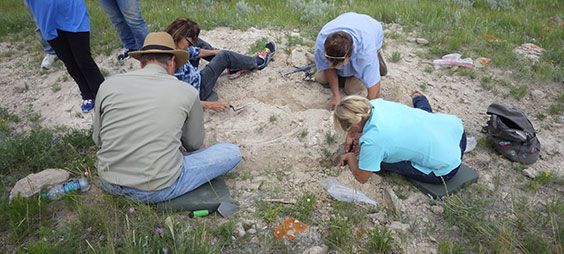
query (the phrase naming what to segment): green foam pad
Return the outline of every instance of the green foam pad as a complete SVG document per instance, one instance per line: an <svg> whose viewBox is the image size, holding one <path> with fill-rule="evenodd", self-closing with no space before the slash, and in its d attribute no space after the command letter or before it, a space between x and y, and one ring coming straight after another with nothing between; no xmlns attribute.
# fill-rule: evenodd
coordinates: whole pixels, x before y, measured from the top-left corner
<svg viewBox="0 0 564 254"><path fill-rule="evenodd" d="M171 211L186 210L190 211L201 210L214 210L218 208L221 202L232 202L229 190L222 177L218 177L188 193L170 200L156 204L157 210L164 211Z"/></svg>
<svg viewBox="0 0 564 254"><path fill-rule="evenodd" d="M214 91L212 91L209 96L204 100L209 102L213 101L218 101L219 97L217 93Z"/></svg>
<svg viewBox="0 0 564 254"><path fill-rule="evenodd" d="M456 192L464 187L468 184L477 182L478 174L473 170L466 165L462 164L459 169L456 175L447 182L446 183L446 190L444 184L438 184L438 185L426 183L411 179L408 179L418 188L423 192L432 196L437 199L440 199L448 194L452 194Z"/></svg>

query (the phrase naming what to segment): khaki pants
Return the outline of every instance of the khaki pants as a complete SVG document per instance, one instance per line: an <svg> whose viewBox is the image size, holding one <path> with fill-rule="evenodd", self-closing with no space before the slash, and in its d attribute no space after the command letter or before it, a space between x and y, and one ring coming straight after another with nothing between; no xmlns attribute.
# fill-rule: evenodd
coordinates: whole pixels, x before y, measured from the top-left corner
<svg viewBox="0 0 564 254"><path fill-rule="evenodd" d="M344 91L346 95L361 95L364 90L365 92L366 88L366 87L361 80L353 76L352 77L348 77L344 78L346 79L344 87ZM324 71L317 71L314 75L315 80L320 83L322 84L326 84L328 83L324 73Z"/></svg>

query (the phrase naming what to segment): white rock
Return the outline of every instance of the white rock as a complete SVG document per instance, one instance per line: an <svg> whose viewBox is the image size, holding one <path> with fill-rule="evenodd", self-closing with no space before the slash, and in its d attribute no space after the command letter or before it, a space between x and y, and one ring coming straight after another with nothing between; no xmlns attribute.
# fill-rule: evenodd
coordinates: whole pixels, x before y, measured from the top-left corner
<svg viewBox="0 0 564 254"><path fill-rule="evenodd" d="M533 90L532 92L531 90L531 95L534 100L536 100L541 99L545 97L545 93L543 91L537 90Z"/></svg>
<svg viewBox="0 0 564 254"><path fill-rule="evenodd" d="M523 170L523 174L528 177L534 179L537 175L538 177L539 172L536 169L532 168L527 168Z"/></svg>
<svg viewBox="0 0 564 254"><path fill-rule="evenodd" d="M31 174L19 180L11 190L9 198L10 200L18 196L18 192L21 198L25 198L33 196L37 194L42 191L48 191L50 188L63 183L67 181L69 177L69 173L65 170L61 169L50 168L52 169L46 169L40 172L33 174Z"/></svg>
<svg viewBox="0 0 564 254"><path fill-rule="evenodd" d="M384 191L384 196L386 204L387 205L388 205L391 210L398 214L401 212L405 212L405 207L398 197L397 197L395 193L390 187L386 187Z"/></svg>
<svg viewBox="0 0 564 254"><path fill-rule="evenodd" d="M328 247L324 245L322 246L314 246L304 251L303 254L324 254L328 253Z"/></svg>
<svg viewBox="0 0 564 254"><path fill-rule="evenodd" d="M292 51L290 55L289 60L292 65L297 68L303 67L310 64L309 58L306 54L307 50L308 51L306 47L300 46L296 46L296 48Z"/></svg>
<svg viewBox="0 0 564 254"><path fill-rule="evenodd" d="M441 214L444 212L444 208L442 206L434 205L436 206L431 206L430 208L433 213L436 214L440 215Z"/></svg>
<svg viewBox="0 0 564 254"><path fill-rule="evenodd" d="M393 221L390 226L390 228L396 230L400 230L404 232L405 234L410 229L410 225L409 224L405 224L398 221Z"/></svg>
<svg viewBox="0 0 564 254"><path fill-rule="evenodd" d="M243 226L242 222L238 222L235 226L235 230L234 231L236 234L238 238L242 238L244 237L246 233Z"/></svg>
<svg viewBox="0 0 564 254"><path fill-rule="evenodd" d="M418 44L426 45L429 44L429 41L423 38L417 38L416 41Z"/></svg>
<svg viewBox="0 0 564 254"><path fill-rule="evenodd" d="M376 221L380 222L385 220L385 214L382 212L377 212L379 213L369 214L367 216L372 219L373 222L378 222Z"/></svg>
<svg viewBox="0 0 564 254"><path fill-rule="evenodd" d="M249 234L256 234L256 229L252 228L247 231Z"/></svg>
<svg viewBox="0 0 564 254"><path fill-rule="evenodd" d="M506 200L504 199L508 196L508 192L503 192L501 195L502 200Z"/></svg>

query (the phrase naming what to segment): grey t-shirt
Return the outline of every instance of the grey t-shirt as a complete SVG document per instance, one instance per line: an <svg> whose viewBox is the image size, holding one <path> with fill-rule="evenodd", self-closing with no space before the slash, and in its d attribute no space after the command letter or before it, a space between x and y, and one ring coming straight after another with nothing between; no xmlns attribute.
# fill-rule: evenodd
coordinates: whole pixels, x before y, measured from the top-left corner
<svg viewBox="0 0 564 254"><path fill-rule="evenodd" d="M181 145L188 151L197 150L203 143L205 131L203 121L203 113L198 93L194 88L168 74L163 67L155 64L148 64L142 69L128 73L112 76L102 83L96 96L93 129L93 140L101 148L97 153L99 175L105 182L129 187L145 191L155 191L171 186L176 180L180 174L183 166L183 155L179 149Z"/></svg>

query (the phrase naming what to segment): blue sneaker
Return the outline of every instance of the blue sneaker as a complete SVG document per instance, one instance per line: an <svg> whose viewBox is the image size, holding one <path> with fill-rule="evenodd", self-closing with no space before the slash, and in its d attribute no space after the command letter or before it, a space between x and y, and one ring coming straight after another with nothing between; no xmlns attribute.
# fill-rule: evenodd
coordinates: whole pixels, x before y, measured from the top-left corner
<svg viewBox="0 0 564 254"><path fill-rule="evenodd" d="M82 100L81 108L83 113L87 113L91 111L94 107L95 105L94 100L90 99L86 99L88 100Z"/></svg>
<svg viewBox="0 0 564 254"><path fill-rule="evenodd" d="M268 42L265 47L263 51L256 56L264 61L263 62L263 63L256 68L259 70L261 70L268 66L268 65L276 51L274 42Z"/></svg>

